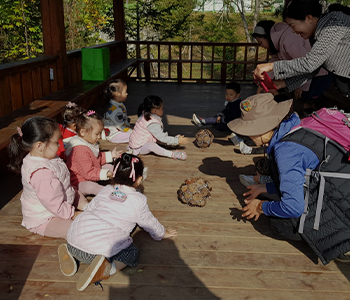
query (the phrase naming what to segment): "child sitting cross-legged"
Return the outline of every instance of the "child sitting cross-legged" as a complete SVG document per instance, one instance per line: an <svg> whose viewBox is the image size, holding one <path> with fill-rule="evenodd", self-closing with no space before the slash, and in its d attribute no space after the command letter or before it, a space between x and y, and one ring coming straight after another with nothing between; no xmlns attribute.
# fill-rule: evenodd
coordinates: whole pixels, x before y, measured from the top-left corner
<svg viewBox="0 0 350 300"><path fill-rule="evenodd" d="M77 281L77 290L82 291L92 284L108 278L113 274L127 266L135 267L137 263L139 249L134 244L130 235L137 224L150 234L153 239L159 241L165 238L169 238L177 235L177 231L173 229L166 230L153 215L149 209L146 197L136 189L141 184L144 166L142 160L133 155L124 153L115 162L113 173L113 184L105 187L98 194L88 205L85 211L76 218L68 231L67 244L59 245L58 252L60 266L62 273L67 276L73 276L77 270L77 261L90 265Z"/></svg>
<svg viewBox="0 0 350 300"><path fill-rule="evenodd" d="M93 111L91 110L86 113L79 115L76 120L76 127L77 135L70 139L66 147L67 165L70 171L72 185L76 186L84 195L95 195L104 187L96 182L99 181L104 181L112 178L112 171L113 165L109 164L120 155L122 151L118 151L115 147L112 151L100 152L98 140L100 139L103 128L103 123L101 118Z"/></svg>

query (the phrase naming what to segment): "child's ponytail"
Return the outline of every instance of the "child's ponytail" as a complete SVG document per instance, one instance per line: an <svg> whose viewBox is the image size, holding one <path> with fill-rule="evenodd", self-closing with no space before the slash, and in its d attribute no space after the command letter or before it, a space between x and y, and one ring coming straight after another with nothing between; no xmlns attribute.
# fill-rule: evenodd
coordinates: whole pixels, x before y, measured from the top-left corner
<svg viewBox="0 0 350 300"><path fill-rule="evenodd" d="M56 130L59 130L57 122L54 120L46 117L38 116L33 116L35 117L28 118L23 124L21 128L17 127L17 132L11 137L10 142L7 148L10 160L8 167L10 170L16 173L20 173L23 159L31 150L36 142L41 142L46 143L50 141L52 137Z"/></svg>
<svg viewBox="0 0 350 300"><path fill-rule="evenodd" d="M154 95L150 95L145 98L143 103L139 106L138 110L138 114L139 116L143 113L145 118L147 121L150 120L151 110L154 108L160 108L163 102L163 100L158 96Z"/></svg>
<svg viewBox="0 0 350 300"><path fill-rule="evenodd" d="M7 148L10 160L8 165L7 165L10 170L16 173L20 173L21 167L23 160L24 157L28 154L29 150L23 145L22 141L23 141L22 137L23 135L20 128L16 127L18 132L11 137L10 142Z"/></svg>
<svg viewBox="0 0 350 300"><path fill-rule="evenodd" d="M143 171L144 167L141 159L134 155L126 153L123 153L120 158L115 161L113 171L114 183L122 185L133 186L135 182L139 177L143 175Z"/></svg>

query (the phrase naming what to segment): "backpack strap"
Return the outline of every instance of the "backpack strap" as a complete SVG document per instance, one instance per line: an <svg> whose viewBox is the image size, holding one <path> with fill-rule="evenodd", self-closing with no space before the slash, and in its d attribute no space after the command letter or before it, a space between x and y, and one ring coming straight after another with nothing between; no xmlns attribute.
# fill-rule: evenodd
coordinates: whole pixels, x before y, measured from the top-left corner
<svg viewBox="0 0 350 300"><path fill-rule="evenodd" d="M310 177L312 173L312 170L310 169L306 169L305 180L304 189L305 187L305 194L304 199L305 201L304 206L304 210L300 218L299 227L298 231L301 235L303 233L305 221L306 217L308 213L309 192Z"/></svg>

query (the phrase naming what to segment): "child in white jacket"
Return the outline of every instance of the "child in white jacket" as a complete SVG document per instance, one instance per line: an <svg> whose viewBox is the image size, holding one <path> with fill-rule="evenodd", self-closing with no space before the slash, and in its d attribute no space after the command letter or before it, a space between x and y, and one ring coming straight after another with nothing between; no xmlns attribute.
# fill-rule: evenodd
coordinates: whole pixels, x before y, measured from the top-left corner
<svg viewBox="0 0 350 300"><path fill-rule="evenodd" d="M144 167L142 161L134 155L124 153L115 162L113 174L115 184L104 187L89 204L84 212L77 217L69 229L67 239L68 244L61 244L58 250L61 270L64 275L73 276L77 270L76 260L90 265L77 281L77 289L81 291L93 283L99 282L127 266L137 266L138 251L130 235L136 225L138 225L148 232L154 240L159 240L177 235L177 231L173 229L166 230L153 215L150 211L147 202L147 198L135 189L141 184Z"/></svg>

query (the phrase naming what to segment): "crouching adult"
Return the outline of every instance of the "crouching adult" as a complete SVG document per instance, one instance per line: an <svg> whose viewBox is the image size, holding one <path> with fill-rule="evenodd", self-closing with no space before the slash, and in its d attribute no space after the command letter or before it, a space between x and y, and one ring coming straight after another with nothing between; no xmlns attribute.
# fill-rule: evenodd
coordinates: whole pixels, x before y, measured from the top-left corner
<svg viewBox="0 0 350 300"><path fill-rule="evenodd" d="M287 239L296 240L304 239L308 243L324 265L334 259L350 263L350 230L350 164L348 160L348 153L333 141L329 141L305 128L297 128L300 124L300 120L297 114L292 111L292 99L278 103L274 101L272 93L253 95L240 103L240 108L242 113L241 118L232 121L227 125L232 131L238 134L248 136L259 146L266 145L270 164L270 172L273 179L273 183L248 186L248 191L243 195L246 196L243 217L257 220L262 213L269 217L271 228ZM279 196L280 201L262 201L257 198L260 193L273 193L275 191ZM333 178L340 174L344 174L339 178ZM308 186L308 190L304 190L304 186ZM320 180L322 176L326 180Z"/></svg>

